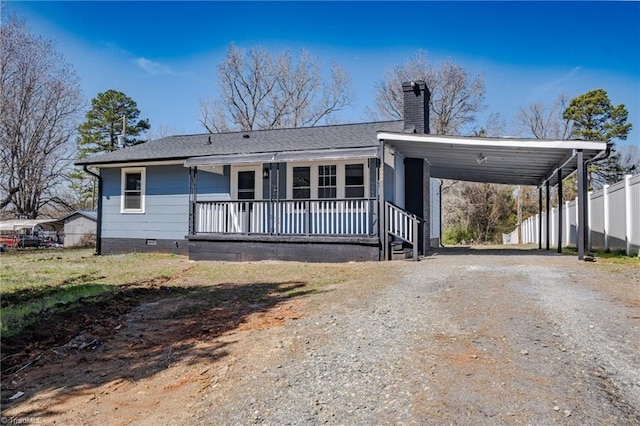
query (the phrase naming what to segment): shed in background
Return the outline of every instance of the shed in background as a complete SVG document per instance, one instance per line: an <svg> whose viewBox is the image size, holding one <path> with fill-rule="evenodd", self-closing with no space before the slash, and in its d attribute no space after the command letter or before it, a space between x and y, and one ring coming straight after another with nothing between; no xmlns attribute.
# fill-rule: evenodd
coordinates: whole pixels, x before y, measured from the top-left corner
<svg viewBox="0 0 640 426"><path fill-rule="evenodd" d="M97 211L79 210L61 219L64 223L64 247L94 246L96 241L97 223Z"/></svg>

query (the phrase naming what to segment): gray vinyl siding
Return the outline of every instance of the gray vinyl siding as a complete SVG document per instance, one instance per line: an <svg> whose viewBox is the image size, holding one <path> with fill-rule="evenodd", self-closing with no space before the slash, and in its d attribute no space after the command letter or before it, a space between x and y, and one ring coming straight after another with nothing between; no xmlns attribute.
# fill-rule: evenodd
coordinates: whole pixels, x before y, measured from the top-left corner
<svg viewBox="0 0 640 426"><path fill-rule="evenodd" d="M146 168L145 213L121 213L121 168L104 168L100 171L103 178L103 203L102 238L154 239L183 240L188 233L189 207L189 169L177 164L168 166L150 166ZM198 173L198 193L205 196L220 193L229 195L229 181L228 176L210 173Z"/></svg>
<svg viewBox="0 0 640 426"><path fill-rule="evenodd" d="M202 170L198 170L197 175L197 201L209 201L223 199L229 199L230 195L230 166L226 166L223 166L223 174L213 173L207 172Z"/></svg>

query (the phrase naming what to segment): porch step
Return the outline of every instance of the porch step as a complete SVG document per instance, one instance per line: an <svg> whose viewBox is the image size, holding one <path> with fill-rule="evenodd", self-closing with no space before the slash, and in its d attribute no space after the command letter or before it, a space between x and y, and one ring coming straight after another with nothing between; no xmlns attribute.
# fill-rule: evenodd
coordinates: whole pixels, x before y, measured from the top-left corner
<svg viewBox="0 0 640 426"><path fill-rule="evenodd" d="M397 242L399 243L391 243L391 260L399 260L412 259L413 250L409 245Z"/></svg>

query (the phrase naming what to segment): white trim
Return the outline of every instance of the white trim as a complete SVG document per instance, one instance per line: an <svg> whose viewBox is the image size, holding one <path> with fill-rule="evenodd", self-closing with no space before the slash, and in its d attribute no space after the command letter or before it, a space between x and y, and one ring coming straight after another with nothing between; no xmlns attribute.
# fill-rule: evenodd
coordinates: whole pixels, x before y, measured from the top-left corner
<svg viewBox="0 0 640 426"><path fill-rule="evenodd" d="M418 142L465 146L509 148L546 149L557 149L565 151L573 149L592 150L601 151L606 149L608 143L604 142L567 140L534 140L510 138L502 138L498 139L482 138L458 137L433 135L422 135L401 133L379 132L377 135L377 140Z"/></svg>
<svg viewBox="0 0 640 426"><path fill-rule="evenodd" d="M130 167L128 168L121 168L121 205L120 214L145 214L146 182L146 168L142 167ZM141 180L140 209L125 209L125 196L126 174L130 173L141 173Z"/></svg>
<svg viewBox="0 0 640 426"><path fill-rule="evenodd" d="M120 163L98 164L86 164L87 167L104 168L114 168L147 167L155 166L174 165L184 165L185 160L168 160L164 161L156 161L140 162ZM85 165L84 163L79 165Z"/></svg>
<svg viewBox="0 0 640 426"><path fill-rule="evenodd" d="M262 169L263 167L261 163L260 165L242 166L231 165L231 172L230 187L231 195L233 200L238 200L238 184L237 173L241 171L255 171L255 200L263 200L263 184Z"/></svg>
<svg viewBox="0 0 640 426"><path fill-rule="evenodd" d="M328 160L330 159L314 161L287 163L286 182L286 196L289 200L293 199L293 167L310 167L311 180L310 199L314 200L318 199L318 166L323 165L336 165L336 199L345 199L345 187L346 183L345 174L345 165L350 164L363 164L364 192L364 197L368 199L369 177L369 162L365 159L360 158L358 159Z"/></svg>

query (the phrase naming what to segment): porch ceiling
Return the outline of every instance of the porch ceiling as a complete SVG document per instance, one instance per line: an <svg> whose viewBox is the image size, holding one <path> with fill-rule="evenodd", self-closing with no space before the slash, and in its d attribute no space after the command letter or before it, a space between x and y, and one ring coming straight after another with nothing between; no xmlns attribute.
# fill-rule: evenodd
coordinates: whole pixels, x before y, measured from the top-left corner
<svg viewBox="0 0 640 426"><path fill-rule="evenodd" d="M314 150L284 151L277 151L258 153L204 156L188 158L184 164L185 167L203 166L213 166L239 164L269 163L295 161L330 160L358 158L377 158L379 149L378 145L369 147Z"/></svg>
<svg viewBox="0 0 640 426"><path fill-rule="evenodd" d="M564 178L577 169L577 150L583 150L585 160L603 157L607 147L606 142L496 138L478 138L384 132L378 132L377 138L397 150L406 157L419 158L426 158L430 164L431 176L436 178L517 185L527 185L542 186L548 179L552 186L557 184L558 178L557 170L561 169Z"/></svg>

